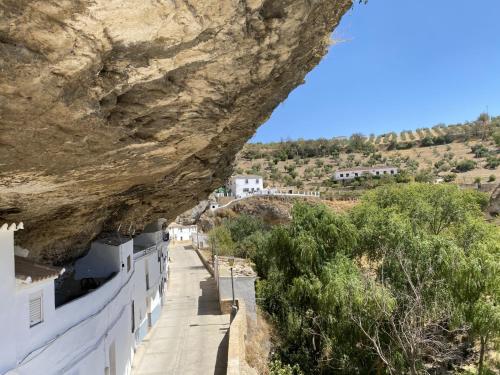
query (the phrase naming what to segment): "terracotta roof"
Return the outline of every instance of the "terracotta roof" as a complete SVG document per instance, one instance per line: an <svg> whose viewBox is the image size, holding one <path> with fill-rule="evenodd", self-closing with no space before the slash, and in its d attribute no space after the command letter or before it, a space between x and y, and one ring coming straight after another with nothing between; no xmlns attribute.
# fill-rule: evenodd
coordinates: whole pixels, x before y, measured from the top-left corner
<svg viewBox="0 0 500 375"><path fill-rule="evenodd" d="M29 278L34 282L50 278L55 278L64 272L65 269L61 267L56 267L38 264L33 262L29 259L18 256L15 256L15 278L25 281Z"/></svg>

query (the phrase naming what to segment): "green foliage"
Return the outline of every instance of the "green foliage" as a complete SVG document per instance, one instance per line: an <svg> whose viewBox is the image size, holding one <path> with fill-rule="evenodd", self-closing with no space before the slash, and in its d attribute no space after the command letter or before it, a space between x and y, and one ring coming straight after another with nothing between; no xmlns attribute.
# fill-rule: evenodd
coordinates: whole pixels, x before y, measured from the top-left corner
<svg viewBox="0 0 500 375"><path fill-rule="evenodd" d="M496 180L496 176L492 174L492 175L489 176L488 181L489 182L494 182Z"/></svg>
<svg viewBox="0 0 500 375"><path fill-rule="evenodd" d="M500 239L498 229L484 221L481 210L488 202L486 195L470 190L461 190L453 185L410 184L406 185L389 184L365 194L361 204L345 215L334 214L324 206L311 206L303 203L295 205L290 225L274 227L255 252L255 262L261 277L256 289L262 305L271 315L277 326L280 336L279 356L284 363L298 364L306 374L325 374L420 373L430 366L443 371L461 360L465 348L455 343L464 334L470 349L478 339L482 348L500 335Z"/></svg>
<svg viewBox="0 0 500 375"><path fill-rule="evenodd" d="M224 219L221 225L217 226L209 232L209 238L216 251L220 255L231 255L243 258L255 257L267 236L266 231L267 227L262 220L256 217L248 215L240 215L235 218L228 219Z"/></svg>
<svg viewBox="0 0 500 375"><path fill-rule="evenodd" d="M459 162L458 162L455 168L456 171L459 172L466 172L472 170L476 167L476 163L472 160L463 160Z"/></svg>
<svg viewBox="0 0 500 375"><path fill-rule="evenodd" d="M486 162L486 168L491 169L496 169L500 164L500 158L492 156L489 156Z"/></svg>
<svg viewBox="0 0 500 375"><path fill-rule="evenodd" d="M428 183L433 181L434 179L434 175L431 170L427 169L425 170L421 170L416 173L415 177L415 181L418 182L423 182Z"/></svg>
<svg viewBox="0 0 500 375"><path fill-rule="evenodd" d="M209 240L211 244L219 255L234 255L235 246L234 242L231 237L231 233L230 233L229 229L224 226L218 226L214 228L209 232Z"/></svg>
<svg viewBox="0 0 500 375"><path fill-rule="evenodd" d="M298 365L291 366L291 365L286 364L286 365L282 363L279 359L275 359L270 362L269 369L269 375L302 375L303 373L300 369Z"/></svg>
<svg viewBox="0 0 500 375"><path fill-rule="evenodd" d="M495 141L496 146L500 146L500 131L496 131L493 135L494 143Z"/></svg>
<svg viewBox="0 0 500 375"><path fill-rule="evenodd" d="M434 142L431 136L426 136L420 141L421 146L426 147L428 147L434 145Z"/></svg>
<svg viewBox="0 0 500 375"><path fill-rule="evenodd" d="M490 153L488 149L488 148L481 144L477 144L473 146L472 145L471 150L472 152L476 158L478 158L487 157Z"/></svg>
<svg viewBox="0 0 500 375"><path fill-rule="evenodd" d="M457 175L454 173L451 173L444 175L443 178L445 182L451 182L455 180Z"/></svg>

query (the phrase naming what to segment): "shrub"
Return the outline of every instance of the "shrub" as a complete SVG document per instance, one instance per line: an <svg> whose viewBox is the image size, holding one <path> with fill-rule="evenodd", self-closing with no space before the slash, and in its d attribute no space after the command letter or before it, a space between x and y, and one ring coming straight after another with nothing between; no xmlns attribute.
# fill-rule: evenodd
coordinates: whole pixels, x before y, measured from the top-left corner
<svg viewBox="0 0 500 375"><path fill-rule="evenodd" d="M414 143L410 141L411 142L401 142L396 144L396 148L397 150L412 149L410 148L414 147Z"/></svg>
<svg viewBox="0 0 500 375"><path fill-rule="evenodd" d="M488 179L488 182L494 182L496 180L496 176L494 175L490 175Z"/></svg>
<svg viewBox="0 0 500 375"><path fill-rule="evenodd" d="M456 171L461 172L466 172L472 170L476 167L476 162L475 162L472 160L461 160L463 161L458 162L455 168Z"/></svg>
<svg viewBox="0 0 500 375"><path fill-rule="evenodd" d="M484 145L480 144L477 144L473 146L472 145L471 150L472 152L476 158L478 158L487 157L489 154L489 150Z"/></svg>
<svg viewBox="0 0 500 375"><path fill-rule="evenodd" d="M425 136L421 141L421 146L426 147L428 147L434 145L434 141L433 141L432 137L428 136Z"/></svg>
<svg viewBox="0 0 500 375"><path fill-rule="evenodd" d="M428 183L433 181L434 179L434 174L429 170L420 170L415 176L415 181L417 182Z"/></svg>
<svg viewBox="0 0 500 375"><path fill-rule="evenodd" d="M498 131L493 134L493 138L495 142L496 146L500 146L500 131Z"/></svg>
<svg viewBox="0 0 500 375"><path fill-rule="evenodd" d="M447 182L451 182L455 180L456 178L456 174L452 173L448 174L447 174L443 176L444 181Z"/></svg>
<svg viewBox="0 0 500 375"><path fill-rule="evenodd" d="M486 163L486 168L491 169L496 169L500 164L500 158L495 157L493 156L489 156Z"/></svg>

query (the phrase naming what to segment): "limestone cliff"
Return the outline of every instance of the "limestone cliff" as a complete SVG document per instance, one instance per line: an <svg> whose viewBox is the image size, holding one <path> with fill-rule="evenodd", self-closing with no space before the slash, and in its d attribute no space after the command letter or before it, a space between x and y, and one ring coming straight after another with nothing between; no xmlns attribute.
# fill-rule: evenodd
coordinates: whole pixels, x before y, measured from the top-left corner
<svg viewBox="0 0 500 375"><path fill-rule="evenodd" d="M147 221L160 216L172 219L204 198L228 177L235 154L269 116L273 110L319 61L326 52L330 34L351 4L351 0L25 0L0 0L0 221L24 221L26 229L18 234L20 245L31 250L31 255L40 261L55 262L79 255L97 234L104 230L139 231Z"/></svg>

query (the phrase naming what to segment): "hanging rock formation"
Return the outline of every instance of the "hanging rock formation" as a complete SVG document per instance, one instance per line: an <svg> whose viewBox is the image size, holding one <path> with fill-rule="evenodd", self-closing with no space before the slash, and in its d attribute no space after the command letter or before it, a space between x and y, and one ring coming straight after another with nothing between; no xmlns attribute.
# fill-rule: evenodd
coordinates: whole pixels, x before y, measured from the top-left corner
<svg viewBox="0 0 500 375"><path fill-rule="evenodd" d="M0 223L24 221L26 230L18 232L18 244L31 250L30 256L40 261L56 263L78 256L100 231L119 230L125 233L143 228L145 223L157 217L172 219L205 198L229 176L235 154L269 116L273 110L319 61L327 51L330 35L342 16L351 6L351 0L27 0L0 0Z"/></svg>

